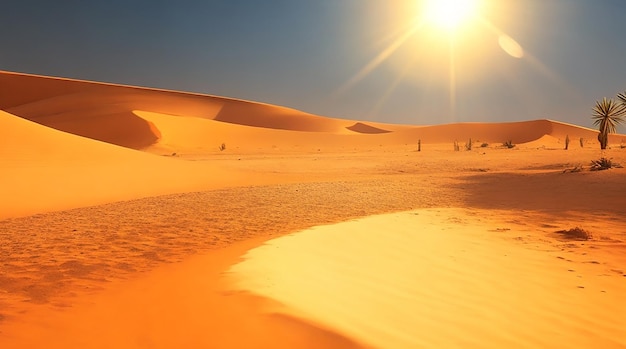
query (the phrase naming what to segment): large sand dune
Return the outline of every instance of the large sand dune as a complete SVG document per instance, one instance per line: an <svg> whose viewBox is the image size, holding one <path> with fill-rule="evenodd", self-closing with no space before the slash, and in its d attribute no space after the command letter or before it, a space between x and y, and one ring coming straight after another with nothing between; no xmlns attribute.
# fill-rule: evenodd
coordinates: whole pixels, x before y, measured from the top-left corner
<svg viewBox="0 0 626 349"><path fill-rule="evenodd" d="M493 212L450 209L430 209L372 217L330 226L324 226L274 240L248 253L245 261L231 268L236 287L252 290L278 301L286 307L278 310L318 321L376 348L419 348L426 347L449 348L554 348L564 346L615 348L625 347L626 305L622 298L626 288L623 274L614 272L624 266L626 255L616 259L597 251L601 243L564 242L535 233L545 229L538 225L528 232L529 222L517 222L495 219ZM618 234L621 240L626 234Z"/></svg>
<svg viewBox="0 0 626 349"><path fill-rule="evenodd" d="M287 108L221 97L118 85L4 72L0 72L0 109L57 129L116 144L134 148L140 148L151 144L158 139L159 135L150 125L133 114L132 110L144 110L175 115L191 116L250 126L314 132L328 132L339 131L351 123L317 116Z"/></svg>
<svg viewBox="0 0 626 349"><path fill-rule="evenodd" d="M555 147L568 136L575 143L582 137L589 145L596 142L597 131L548 120L508 123L473 123L440 125L420 127L358 122L322 117L283 107L215 96L49 77L5 72L0 72L0 108L10 113L59 130L135 149L152 149L159 143L165 143L155 149L191 152L214 152L221 144L246 150L262 147L274 146L316 149L325 146L340 146L344 147L413 144L420 140L425 143L441 143L466 142L470 139L484 143L500 144L508 140L516 144L536 141L547 135L554 138L532 145ZM221 127L214 123L190 121L190 117L258 128L300 132L260 132L256 134L248 128ZM185 132L194 135L185 142L173 140ZM617 143L626 141L623 136L612 136L610 142ZM157 122L150 120L151 116L168 115Z"/></svg>
<svg viewBox="0 0 626 349"><path fill-rule="evenodd" d="M590 172L590 161L603 156L626 166L625 135L610 136L611 149L600 152L595 130L550 120L413 126L327 118L284 107L215 96L6 72L0 74L0 348L168 348L172 347L287 348L531 347L626 348L624 314L626 226L626 168ZM555 233L580 226L593 237L580 242ZM469 151L462 146L471 138L475 145ZM501 146L507 140L517 145L512 150ZM563 150L566 136L571 139L570 150ZM459 142L462 151L454 151L452 143Z"/></svg>
<svg viewBox="0 0 626 349"><path fill-rule="evenodd" d="M0 153L2 193L0 200L0 218L4 218L136 198L174 192L213 188L236 184L243 174L229 173L210 163L194 164L193 169L188 164L173 158L158 157L110 144L51 129L0 110ZM207 175L212 179L207 181Z"/></svg>

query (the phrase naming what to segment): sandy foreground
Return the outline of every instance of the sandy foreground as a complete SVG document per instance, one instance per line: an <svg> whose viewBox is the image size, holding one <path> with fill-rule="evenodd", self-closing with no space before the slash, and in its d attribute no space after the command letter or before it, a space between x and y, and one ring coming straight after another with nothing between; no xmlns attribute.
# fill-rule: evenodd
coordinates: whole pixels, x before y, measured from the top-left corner
<svg viewBox="0 0 626 349"><path fill-rule="evenodd" d="M0 72L0 100L0 183L0 348L499 348L574 347L626 348L626 168L590 172L589 161L605 156L626 166L625 136L612 136L612 148L601 154L592 130L547 120L502 124L460 124L422 127L380 124L325 118L281 107L217 97ZM557 232L579 227L592 234L590 240L578 240ZM512 150L501 146L507 139L517 144ZM571 139L570 150L563 150L565 135ZM470 137L475 143L470 151L463 148ZM453 141L459 141L462 150L454 152Z"/></svg>
<svg viewBox="0 0 626 349"><path fill-rule="evenodd" d="M550 230L571 224L568 220L535 225L541 218L532 213L493 212L489 210L445 209L424 209L401 213L379 215L334 225L315 227L303 232L273 240L248 252L245 261L230 268L236 286L279 301L285 307L279 310L323 323L376 348L503 348L554 348L562 346L616 348L625 346L626 306L623 297L626 287L622 267L626 261L622 250L613 248L610 242L595 243L567 241L550 236ZM610 235L599 238L609 242Z"/></svg>

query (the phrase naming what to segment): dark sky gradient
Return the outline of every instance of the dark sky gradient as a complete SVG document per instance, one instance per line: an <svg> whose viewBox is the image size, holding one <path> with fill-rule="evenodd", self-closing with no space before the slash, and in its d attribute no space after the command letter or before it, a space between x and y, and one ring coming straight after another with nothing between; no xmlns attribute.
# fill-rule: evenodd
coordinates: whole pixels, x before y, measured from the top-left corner
<svg viewBox="0 0 626 349"><path fill-rule="evenodd" d="M387 60L349 89L339 93L340 88L392 42L384 40L416 16L405 11L410 0L314 0L132 1L62 1L3 0L0 6L0 70L5 70L205 93L282 105L325 116L395 123L434 124L453 122L507 121L548 118L591 127L590 113L596 99L626 91L626 0L482 0L490 6L483 12L486 19L519 42L527 54L521 59L511 58L498 46L497 35L485 28L473 28L474 40L459 38L454 106L450 104L449 62L426 37L435 37L432 30L419 31ZM397 69L416 54L422 57L406 70Z"/></svg>

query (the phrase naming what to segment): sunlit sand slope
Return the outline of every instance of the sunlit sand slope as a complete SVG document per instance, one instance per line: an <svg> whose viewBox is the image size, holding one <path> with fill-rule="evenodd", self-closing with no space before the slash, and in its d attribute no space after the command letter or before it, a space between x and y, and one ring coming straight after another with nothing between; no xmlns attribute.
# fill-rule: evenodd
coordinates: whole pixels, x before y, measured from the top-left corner
<svg viewBox="0 0 626 349"><path fill-rule="evenodd" d="M548 120L534 120L519 122L497 123L462 123L428 126L407 130L398 131L396 136L406 141L416 142L416 138L427 143L449 143L457 141L462 145L470 140L480 144L487 143L493 146L499 146L508 141L518 145L539 140L546 135L551 137L533 145L551 147L564 143L566 136L569 136L571 143L577 145L581 137L588 146L599 146L597 139L597 131L569 124ZM626 135L611 135L610 143L626 142Z"/></svg>
<svg viewBox="0 0 626 349"><path fill-rule="evenodd" d="M202 188L208 189L235 183L240 176L231 171L228 176L214 165L207 163L190 168L191 164L176 159L159 157L55 130L4 112L0 110L0 182L2 186L0 200L0 218L71 208L107 202Z"/></svg>
<svg viewBox="0 0 626 349"><path fill-rule="evenodd" d="M597 132L577 126L542 120L514 123L488 124L456 124L422 127L400 126L390 127L396 131L387 131L380 128L360 123L350 126L341 132L297 132L273 128L260 128L219 122L200 118L186 117L136 110L134 114L149 122L160 135L159 140L151 146L143 149L158 154L195 154L218 153L222 143L230 150L243 152L248 151L310 151L363 150L387 146L411 145L415 147L417 142L445 144L451 148L455 140L462 147L471 140L474 147L501 147L504 142L510 141L516 146L526 148L563 148L566 137L570 138L570 148L578 150L581 137L584 147L599 147L596 138ZM615 135L610 138L614 144L626 139L626 137Z"/></svg>
<svg viewBox="0 0 626 349"><path fill-rule="evenodd" d="M471 138L473 142L488 143L494 146L509 141L518 144L533 142L530 147L561 147L567 135L576 144L582 139L587 146L597 146L596 131L549 120L506 123L465 123L417 127L327 118L279 106L207 95L15 73L0 72L0 108L13 114L59 130L135 149L147 149L162 151L214 152L222 142L245 149L273 146L318 148L322 146L365 147L388 145L415 144L419 140L424 143L465 143ZM189 121L189 116L244 127L240 129L221 127L217 122L209 123ZM617 144L626 141L626 136L610 136L610 143ZM261 132L255 134L250 128L289 131L296 132ZM151 121L150 115L167 115L170 119L161 118L159 123ZM171 140L187 134L191 135L184 143Z"/></svg>
<svg viewBox="0 0 626 349"><path fill-rule="evenodd" d="M144 110L169 114L192 116L245 125L261 127L314 132L326 132L343 131L351 122L321 117L283 107L213 96L92 82L4 72L0 72L0 108L17 115L60 130L132 148L142 148L155 142L160 135L147 122L133 114L131 110Z"/></svg>
<svg viewBox="0 0 626 349"><path fill-rule="evenodd" d="M340 224L319 227L276 239L248 252L244 261L230 269L235 287L245 289L276 300L287 307L274 309L318 321L376 348L592 348L625 348L626 304L623 299L626 288L623 272L625 257L606 252L607 242L562 241L555 237L539 235L523 223L502 219L497 212L460 209L429 209L366 218Z"/></svg>

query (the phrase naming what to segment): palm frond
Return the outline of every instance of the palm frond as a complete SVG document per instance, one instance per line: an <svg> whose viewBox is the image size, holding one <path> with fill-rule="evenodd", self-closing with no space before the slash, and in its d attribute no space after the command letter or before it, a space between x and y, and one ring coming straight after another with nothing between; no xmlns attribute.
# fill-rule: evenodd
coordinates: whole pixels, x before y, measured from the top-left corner
<svg viewBox="0 0 626 349"><path fill-rule="evenodd" d="M603 98L601 101L596 101L596 105L594 106L592 118L594 121L594 125L599 125L599 131L602 133L615 133L617 125L625 121L623 117L626 113L626 104L621 104L612 99Z"/></svg>
<svg viewBox="0 0 626 349"><path fill-rule="evenodd" d="M622 92L624 93L618 93L617 98L621 101L622 105L626 105L626 92Z"/></svg>

